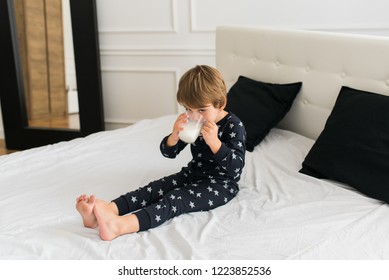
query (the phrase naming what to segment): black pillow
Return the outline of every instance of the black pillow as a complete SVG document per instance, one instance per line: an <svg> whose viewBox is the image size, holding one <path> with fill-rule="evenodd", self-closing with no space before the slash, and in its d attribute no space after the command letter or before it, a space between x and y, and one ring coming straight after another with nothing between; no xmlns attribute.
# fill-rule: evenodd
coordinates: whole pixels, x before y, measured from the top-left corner
<svg viewBox="0 0 389 280"><path fill-rule="evenodd" d="M335 104L322 132L304 160L300 172L318 178L327 178L347 184L369 196L389 203L389 96L358 90L347 87L342 87Z"/></svg>
<svg viewBox="0 0 389 280"><path fill-rule="evenodd" d="M278 124L289 110L302 85L302 82L287 84L276 84L261 82L242 76L240 76L235 84L233 85L228 93L228 98L226 110L230 111L239 117L243 123L245 127L247 135L246 142L246 150L253 151L254 147L259 144L272 128Z"/></svg>

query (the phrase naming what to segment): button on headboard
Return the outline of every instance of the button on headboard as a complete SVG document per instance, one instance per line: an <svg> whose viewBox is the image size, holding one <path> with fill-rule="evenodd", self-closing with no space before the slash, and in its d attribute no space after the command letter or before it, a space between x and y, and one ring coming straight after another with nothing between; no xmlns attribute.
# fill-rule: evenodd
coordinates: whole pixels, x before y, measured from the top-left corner
<svg viewBox="0 0 389 280"><path fill-rule="evenodd" d="M288 30L252 27L234 27L225 26L217 28L216 37L216 65L223 75L229 89L240 75L271 83L288 83L302 81L303 86L291 109L279 126L306 136L315 140L322 130L334 104L340 89L343 85L363 90L389 95L389 37L384 37L299 30Z"/></svg>

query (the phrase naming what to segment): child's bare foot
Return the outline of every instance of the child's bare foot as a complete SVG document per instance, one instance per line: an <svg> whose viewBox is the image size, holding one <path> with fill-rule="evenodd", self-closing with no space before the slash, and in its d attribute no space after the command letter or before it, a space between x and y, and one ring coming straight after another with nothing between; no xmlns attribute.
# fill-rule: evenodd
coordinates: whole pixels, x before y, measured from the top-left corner
<svg viewBox="0 0 389 280"><path fill-rule="evenodd" d="M84 226L87 227L91 228L95 228L99 225L98 224L95 214L93 213L93 209L95 206L96 201L96 197L93 195L89 197L88 196L84 194L77 198L76 208L82 217Z"/></svg>
<svg viewBox="0 0 389 280"><path fill-rule="evenodd" d="M133 214L126 216L118 216L117 214L110 204L106 202L101 200L97 200L95 206L93 210L98 222L100 236L102 240L110 241L121 235L135 232L139 231L139 223L137 217Z"/></svg>

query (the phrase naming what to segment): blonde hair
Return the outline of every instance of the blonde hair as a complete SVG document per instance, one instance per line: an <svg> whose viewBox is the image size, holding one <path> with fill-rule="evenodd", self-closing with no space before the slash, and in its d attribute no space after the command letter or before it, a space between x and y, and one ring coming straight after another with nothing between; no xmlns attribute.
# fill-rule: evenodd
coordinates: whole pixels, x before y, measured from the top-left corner
<svg viewBox="0 0 389 280"><path fill-rule="evenodd" d="M205 65L197 65L197 66L187 71L180 79L177 94L177 101L182 105L191 108L201 108L211 103L216 108L220 108L226 105L226 88L224 80L220 72L215 68Z"/></svg>

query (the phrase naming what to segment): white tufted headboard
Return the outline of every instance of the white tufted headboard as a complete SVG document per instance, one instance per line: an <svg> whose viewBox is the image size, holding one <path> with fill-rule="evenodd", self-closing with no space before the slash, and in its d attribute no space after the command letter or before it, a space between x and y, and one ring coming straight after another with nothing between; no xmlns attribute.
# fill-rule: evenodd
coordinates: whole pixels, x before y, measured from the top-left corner
<svg viewBox="0 0 389 280"><path fill-rule="evenodd" d="M240 75L266 82L277 83L288 83L302 81L303 86L291 109L279 126L306 136L315 140L322 130L334 104L340 89L343 85L363 90L389 95L389 38L385 37L296 30L286 30L265 28L243 27L225 27L217 27L216 38L216 64L225 79L229 89Z"/></svg>

